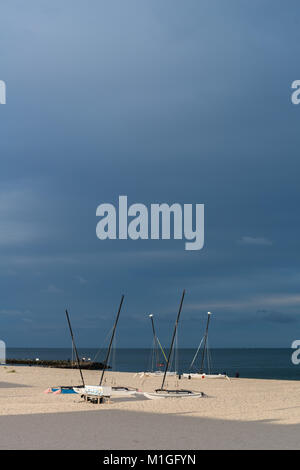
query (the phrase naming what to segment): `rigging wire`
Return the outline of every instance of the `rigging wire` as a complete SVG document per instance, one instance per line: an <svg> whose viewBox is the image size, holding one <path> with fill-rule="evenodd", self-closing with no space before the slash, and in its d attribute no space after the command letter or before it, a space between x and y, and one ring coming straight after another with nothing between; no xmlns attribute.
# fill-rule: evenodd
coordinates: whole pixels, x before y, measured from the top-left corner
<svg viewBox="0 0 300 470"><path fill-rule="evenodd" d="M105 342L106 344L108 340L112 333L113 329L113 326L108 332L105 338L102 342L100 347L97 351L94 357L90 363L89 366L90 368L94 362L95 363L99 356L103 353L104 356L105 349L107 349L108 348L104 348Z"/></svg>
<svg viewBox="0 0 300 470"><path fill-rule="evenodd" d="M167 358L164 350L160 342L158 337L157 336L157 341L159 345L161 351L163 355L165 360L167 361Z"/></svg>
<svg viewBox="0 0 300 470"><path fill-rule="evenodd" d="M207 338L207 369L209 374L211 374L212 370L213 363L212 362L212 355L210 351L208 340Z"/></svg>
<svg viewBox="0 0 300 470"><path fill-rule="evenodd" d="M174 358L175 356L174 365L174 372L178 372L178 365L179 357L178 340L178 332L176 333L175 344L175 353Z"/></svg>
<svg viewBox="0 0 300 470"><path fill-rule="evenodd" d="M190 369L192 369L195 362L199 353L204 340L204 336L201 340L196 352L192 361L190 365Z"/></svg>
<svg viewBox="0 0 300 470"><path fill-rule="evenodd" d="M117 335L115 335L113 342L112 348L111 359L111 369L112 371L116 371L116 355L117 339Z"/></svg>

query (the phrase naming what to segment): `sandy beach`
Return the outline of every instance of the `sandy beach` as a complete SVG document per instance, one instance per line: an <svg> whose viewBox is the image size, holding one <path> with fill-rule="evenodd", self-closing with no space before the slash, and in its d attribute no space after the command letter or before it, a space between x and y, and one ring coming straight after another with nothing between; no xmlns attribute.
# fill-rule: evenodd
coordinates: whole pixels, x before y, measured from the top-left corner
<svg viewBox="0 0 300 470"><path fill-rule="evenodd" d="M270 448L293 449L299 448L300 410L299 382L244 379L220 380L195 380L168 378L167 383L169 387L187 388L205 393L208 398L192 399L172 399L151 401L141 398L114 398L110 404L96 405L84 402L79 395L56 395L43 393L48 387L62 385L76 385L80 383L77 371L34 367L0 367L0 420L1 430L0 449L26 448L33 449L61 448L76 449L178 449L245 448L266 449ZM141 377L131 373L107 372L105 384L133 386L143 391L151 391L160 386L160 378ZM87 371L83 374L87 383L93 385L99 381L99 371ZM101 432L105 426L105 435Z"/></svg>

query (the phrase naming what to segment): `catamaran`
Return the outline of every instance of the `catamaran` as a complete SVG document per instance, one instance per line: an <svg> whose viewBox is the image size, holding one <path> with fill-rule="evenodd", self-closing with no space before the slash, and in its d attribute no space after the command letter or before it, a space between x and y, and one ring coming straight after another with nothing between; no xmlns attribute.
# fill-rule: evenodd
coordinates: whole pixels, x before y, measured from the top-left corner
<svg viewBox="0 0 300 470"><path fill-rule="evenodd" d="M74 387L74 385L70 386L63 386L53 387L46 390L45 393L64 394L69 394L76 393L74 389L75 387L77 390L81 389L81 390L85 388L85 382L83 376L81 367L78 353L75 341L71 324L69 314L67 309L66 311L65 311L68 324L72 342L72 347L75 354L77 366L78 367L81 379L82 385L77 385L79 386Z"/></svg>
<svg viewBox="0 0 300 470"><path fill-rule="evenodd" d="M165 352L157 335L155 326L154 321L154 315L150 313L149 317L151 322L153 337L152 360L152 364L151 371L143 372L139 373L140 377L148 377L153 376L158 377L163 376L164 372L162 369L167 361L167 358ZM176 376L178 372L168 371L167 374L169 376ZM161 361L160 353L162 353L163 358L165 363Z"/></svg>
<svg viewBox="0 0 300 470"><path fill-rule="evenodd" d="M192 369L197 358L202 345L203 344L202 356L200 368L198 372L194 373L186 373L182 374L182 377L190 379L229 379L229 377L225 374L210 374L210 361L208 347L208 333L211 316L211 312L208 312L206 328L205 334L200 343L189 368ZM207 358L208 373L204 372L205 362Z"/></svg>
<svg viewBox="0 0 300 470"><path fill-rule="evenodd" d="M113 396L134 396L138 391L137 389L129 387L119 386L102 386L103 382L105 371L108 365L109 360L112 346L116 330L124 299L124 295L122 295L120 304L118 310L112 333L106 357L99 384L98 386L93 386L75 387L73 388L75 392L84 396L91 396L91 395L108 397Z"/></svg>
<svg viewBox="0 0 300 470"><path fill-rule="evenodd" d="M167 398L199 398L205 395L201 392L194 392L190 390L174 389L172 390L164 388L170 362L173 350L176 335L179 321L184 299L185 295L185 290L184 290L181 298L180 305L175 324L172 340L163 377L161 388L149 393L150 392L144 392L144 396L152 400L156 399Z"/></svg>

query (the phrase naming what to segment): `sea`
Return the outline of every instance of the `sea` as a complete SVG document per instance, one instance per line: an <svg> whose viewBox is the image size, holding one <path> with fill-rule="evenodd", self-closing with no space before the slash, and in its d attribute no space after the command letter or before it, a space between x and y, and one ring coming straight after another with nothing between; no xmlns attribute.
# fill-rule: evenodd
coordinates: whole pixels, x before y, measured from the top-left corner
<svg viewBox="0 0 300 470"><path fill-rule="evenodd" d="M294 365L292 361L293 349L212 349L209 351L210 363L210 373L225 373L232 378L238 373L241 378L271 379L280 380L300 380L300 365ZM140 372L152 370L158 368L151 349L130 349L120 348L112 351L109 363L113 370L125 372ZM73 359L72 350L68 348L7 348L7 358L16 359L63 360ZM195 354L195 349L178 349L175 354L170 368L172 370L176 369L177 373L195 372L199 369L201 361L201 351L191 368L191 363ZM80 358L99 362L104 361L106 351L88 348L78 348ZM160 357L160 370L164 368L165 360Z"/></svg>

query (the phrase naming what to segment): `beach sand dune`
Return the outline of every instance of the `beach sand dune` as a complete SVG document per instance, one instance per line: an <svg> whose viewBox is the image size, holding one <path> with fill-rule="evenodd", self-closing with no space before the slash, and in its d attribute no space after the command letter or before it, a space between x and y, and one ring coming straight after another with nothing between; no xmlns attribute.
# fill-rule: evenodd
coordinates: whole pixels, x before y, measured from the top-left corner
<svg viewBox="0 0 300 470"><path fill-rule="evenodd" d="M62 385L76 385L80 383L78 371L32 367L0 367L0 422L1 430L0 449L31 448L106 449L250 449L299 449L300 413L300 382L235 379L230 382L223 380L180 380L168 378L168 386L172 388L187 388L205 392L208 398L152 400L125 398L114 398L110 404L96 405L84 402L79 395L56 395L43 393L48 387ZM107 372L105 384L134 386L144 391L152 391L161 385L161 378L141 378L131 373L121 373ZM99 371L85 371L86 384L97 384L99 380Z"/></svg>

